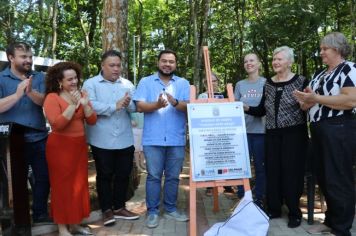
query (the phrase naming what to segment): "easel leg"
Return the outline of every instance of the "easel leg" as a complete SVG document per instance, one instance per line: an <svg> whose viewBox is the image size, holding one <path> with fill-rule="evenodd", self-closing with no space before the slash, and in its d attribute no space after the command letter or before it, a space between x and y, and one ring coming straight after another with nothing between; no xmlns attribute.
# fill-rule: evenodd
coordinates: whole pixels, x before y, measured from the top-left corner
<svg viewBox="0 0 356 236"><path fill-rule="evenodd" d="M190 206L189 204L190 210L190 219L189 226L190 236L196 236L197 234L196 221L197 223L196 214L196 187L194 183L191 183L190 186Z"/></svg>
<svg viewBox="0 0 356 236"><path fill-rule="evenodd" d="M213 190L213 212L215 213L219 211L219 206L218 187L214 187Z"/></svg>

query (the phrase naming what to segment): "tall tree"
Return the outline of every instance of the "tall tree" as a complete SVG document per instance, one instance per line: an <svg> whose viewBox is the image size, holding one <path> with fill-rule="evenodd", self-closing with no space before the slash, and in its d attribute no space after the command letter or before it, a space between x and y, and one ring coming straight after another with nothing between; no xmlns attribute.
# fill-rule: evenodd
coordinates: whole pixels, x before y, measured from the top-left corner
<svg viewBox="0 0 356 236"><path fill-rule="evenodd" d="M52 25L52 46L51 51L53 60L54 59L56 59L56 55L57 41L57 26L58 8L58 0L54 0L53 3L53 8Z"/></svg>
<svg viewBox="0 0 356 236"><path fill-rule="evenodd" d="M351 40L353 40L353 45L351 45L352 51L352 59L355 63L356 61L356 32L355 28L356 24L356 13L355 15L356 7L356 0L351 0L350 9L351 21L350 25L351 31Z"/></svg>
<svg viewBox="0 0 356 236"><path fill-rule="evenodd" d="M128 0L104 0L103 11L102 39L103 49L105 51L109 49L115 49L120 51L122 55L122 75L127 78L128 74Z"/></svg>
<svg viewBox="0 0 356 236"><path fill-rule="evenodd" d="M210 0L202 0L200 3L200 0L194 0L190 7L194 7L193 11L193 19L194 41L194 69L193 82L197 87L200 92L203 88L201 81L202 81L201 71L202 67L202 46L207 46L208 27L209 27L208 21L210 9ZM203 16L199 19L200 14Z"/></svg>

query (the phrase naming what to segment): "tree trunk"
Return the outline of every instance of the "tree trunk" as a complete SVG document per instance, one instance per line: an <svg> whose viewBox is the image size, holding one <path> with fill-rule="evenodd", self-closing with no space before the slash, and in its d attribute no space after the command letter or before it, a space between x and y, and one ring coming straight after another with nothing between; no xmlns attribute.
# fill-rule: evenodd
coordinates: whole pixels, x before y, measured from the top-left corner
<svg viewBox="0 0 356 236"><path fill-rule="evenodd" d="M184 67L185 68L189 68L190 58L191 52L193 48L192 47L191 41L192 39L192 27L194 19L193 18L194 12L193 14L194 7L192 7L193 3L193 0L189 0L190 12L190 19L189 24L187 30L187 35L188 33L187 39L185 52ZM187 75L187 70L184 70L180 72L185 79Z"/></svg>
<svg viewBox="0 0 356 236"><path fill-rule="evenodd" d="M240 71L244 71L243 61L244 59L243 51L244 45L244 35L245 15L245 0L238 0L236 1L235 2L235 10L237 25L238 30L239 48L239 55L237 55L238 61L238 70Z"/></svg>
<svg viewBox="0 0 356 236"><path fill-rule="evenodd" d="M138 35L139 35L138 40L138 51L139 55L138 64L138 71L137 75L139 79L142 77L143 59L143 53L142 55L143 48L143 44L144 36L142 31L143 17L142 19L143 9L143 4L141 0L139 0L139 18Z"/></svg>
<svg viewBox="0 0 356 236"><path fill-rule="evenodd" d="M264 72L265 77L270 78L269 62L268 57L269 48L267 43L265 39L263 39L263 49L264 49L261 55L262 55L262 58L261 58L264 63L261 64L263 64Z"/></svg>
<svg viewBox="0 0 356 236"><path fill-rule="evenodd" d="M351 61L356 62L356 33L355 29L356 19L355 15L356 7L356 2L355 0L351 0L351 4L350 8L351 14L351 22L350 26L351 32L351 52Z"/></svg>
<svg viewBox="0 0 356 236"><path fill-rule="evenodd" d="M202 46L207 44L208 21L209 14L210 8L210 0L208 0L202 1L204 5L202 8L204 10L203 15L203 17L201 21L200 34L199 33L197 29L198 29L198 18L197 18L199 10L199 0L195 1L195 5L193 4L190 6L194 6L193 14L193 19L194 41L194 70L193 81L197 88L197 91L201 91L202 89L201 77L200 73L202 66Z"/></svg>
<svg viewBox="0 0 356 236"><path fill-rule="evenodd" d="M122 67L122 76L127 78L128 72L128 11L128 0L104 0L103 9L103 31L102 36L103 50L106 51L112 49L120 51L122 55L122 61L121 59Z"/></svg>
<svg viewBox="0 0 356 236"><path fill-rule="evenodd" d="M56 59L56 55L57 39L57 25L58 7L58 1L56 0L54 0L53 5L53 9L52 26L52 45L51 50L52 58L55 59Z"/></svg>
<svg viewBox="0 0 356 236"><path fill-rule="evenodd" d="M95 32L97 27L97 23L98 7L99 1L92 1L91 9L89 13L90 17L89 16L90 22L90 24L88 36L90 45L94 40Z"/></svg>
<svg viewBox="0 0 356 236"><path fill-rule="evenodd" d="M196 87L198 92L201 90L199 90L200 86L200 63L201 59L199 59L200 54L199 35L197 23L198 19L197 20L198 12L198 5L199 7L198 0L196 0L191 2L192 16L193 22L194 42L194 66L193 79L193 83Z"/></svg>

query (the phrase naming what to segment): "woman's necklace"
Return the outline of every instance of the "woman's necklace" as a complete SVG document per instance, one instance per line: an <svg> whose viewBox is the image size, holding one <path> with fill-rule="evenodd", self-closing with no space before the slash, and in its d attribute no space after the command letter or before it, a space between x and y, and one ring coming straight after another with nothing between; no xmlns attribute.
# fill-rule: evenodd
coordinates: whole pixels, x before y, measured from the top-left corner
<svg viewBox="0 0 356 236"><path fill-rule="evenodd" d="M326 70L324 74L325 76L329 76L331 74L341 65L346 61L344 60L342 61L336 66L331 70L328 72L328 69Z"/></svg>
<svg viewBox="0 0 356 236"><path fill-rule="evenodd" d="M318 86L316 90L317 93L320 94L322 90L325 83L325 79L335 72L339 67L339 66L344 64L345 60L344 60L341 62L330 71L326 70L320 77Z"/></svg>
<svg viewBox="0 0 356 236"><path fill-rule="evenodd" d="M274 78L275 83L276 82L284 82L289 81L292 77L293 79L294 74L290 72L291 73L289 73L285 76L286 77L282 79L279 77L278 76L277 74Z"/></svg>

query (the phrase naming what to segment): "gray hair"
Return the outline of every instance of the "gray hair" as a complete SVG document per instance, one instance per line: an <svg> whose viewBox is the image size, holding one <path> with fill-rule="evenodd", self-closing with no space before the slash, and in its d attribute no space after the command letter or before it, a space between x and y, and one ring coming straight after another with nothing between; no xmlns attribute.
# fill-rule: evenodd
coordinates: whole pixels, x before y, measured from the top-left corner
<svg viewBox="0 0 356 236"><path fill-rule="evenodd" d="M220 82L220 78L219 77L215 72L211 72L211 76L216 78L218 82ZM207 83L207 81L206 74L203 78L203 82L206 83Z"/></svg>
<svg viewBox="0 0 356 236"><path fill-rule="evenodd" d="M294 62L294 50L291 48L287 46L280 46L282 47L277 47L273 52L273 56L278 53L283 51L285 54L288 60L290 60L293 64Z"/></svg>
<svg viewBox="0 0 356 236"><path fill-rule="evenodd" d="M321 40L320 44L323 45L325 45L329 47L333 48L344 58L346 58L351 52L351 48L346 38L343 33L337 32L333 32L328 34Z"/></svg>

